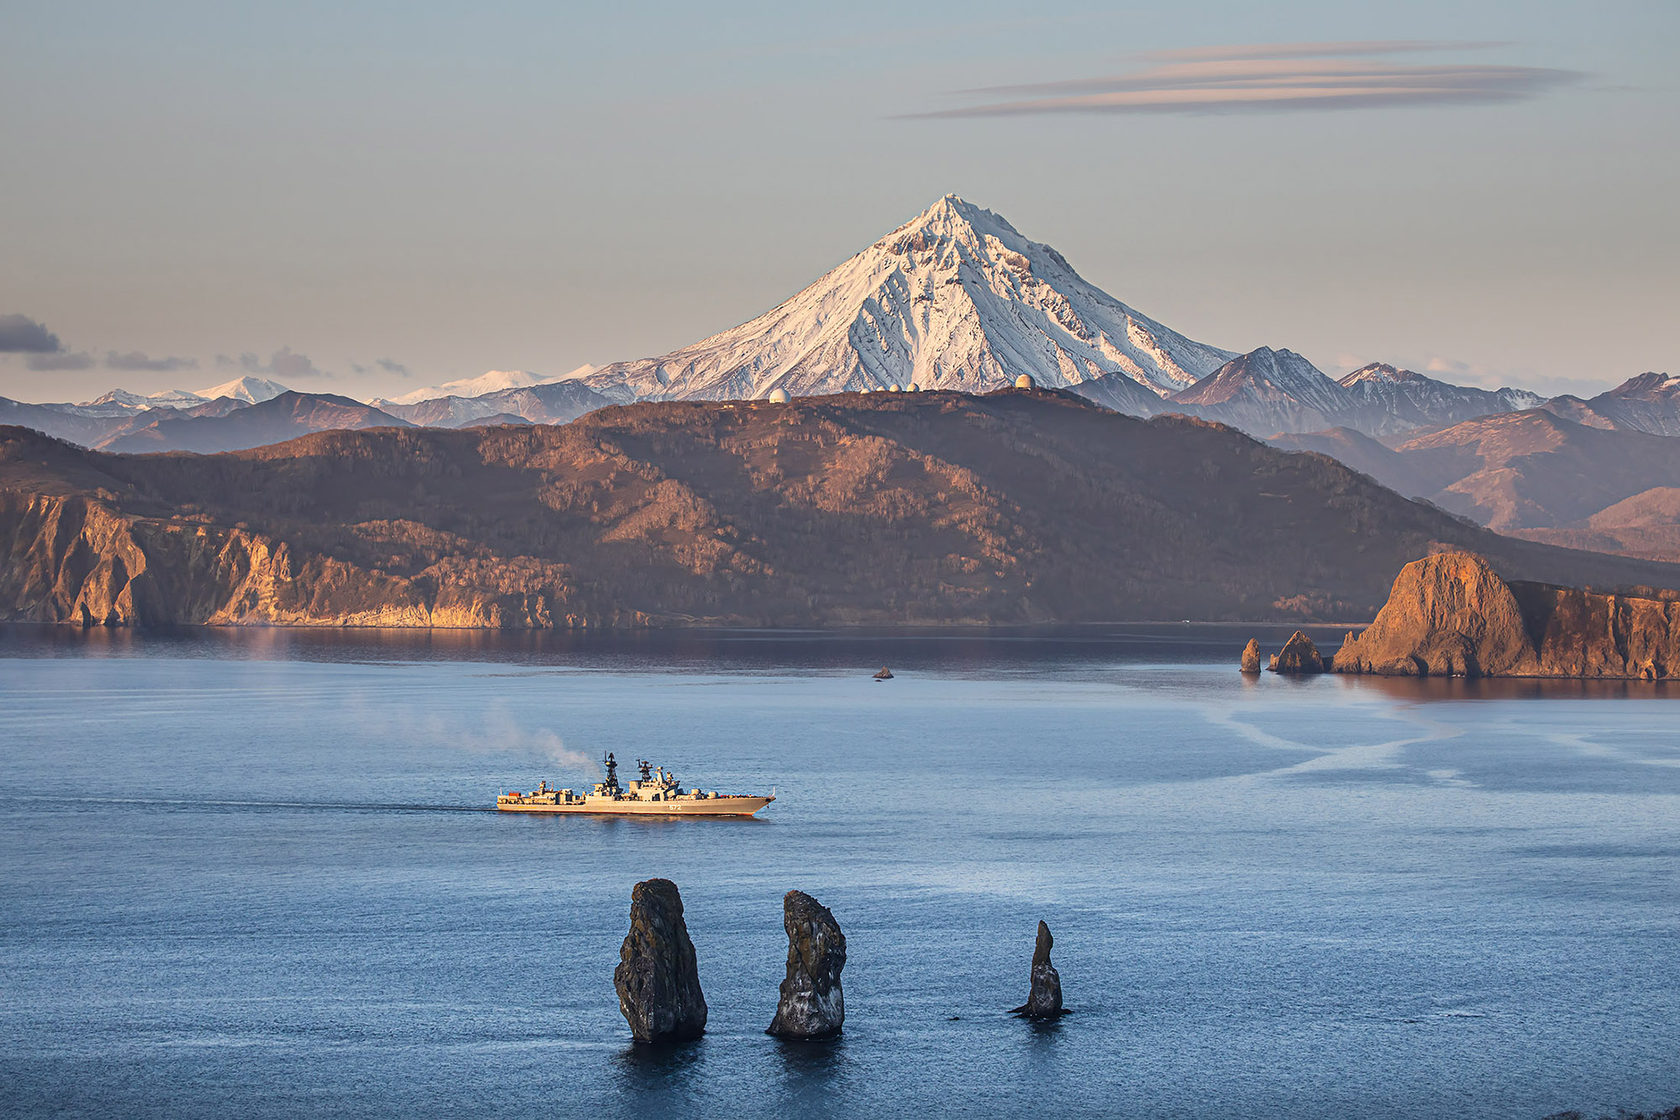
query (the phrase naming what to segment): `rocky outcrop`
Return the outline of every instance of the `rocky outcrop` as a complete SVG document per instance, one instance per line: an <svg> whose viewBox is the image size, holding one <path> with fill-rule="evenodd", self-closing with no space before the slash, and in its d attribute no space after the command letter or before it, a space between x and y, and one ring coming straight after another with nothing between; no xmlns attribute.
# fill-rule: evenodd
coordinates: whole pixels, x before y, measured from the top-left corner
<svg viewBox="0 0 1680 1120"><path fill-rule="evenodd" d="M812 897L800 891L789 891L784 898L784 925L789 942L785 979L781 982L778 1009L766 1033L787 1039L808 1040L832 1037L840 1032L845 1017L840 974L846 960L846 940L831 912Z"/></svg>
<svg viewBox="0 0 1680 1120"><path fill-rule="evenodd" d="M1273 655L1267 667L1270 671L1287 674L1315 674L1326 672L1325 662L1312 640L1301 631L1295 631L1278 654Z"/></svg>
<svg viewBox="0 0 1680 1120"><path fill-rule="evenodd" d="M1243 649L1241 657L1241 672L1248 674L1258 674L1261 670L1261 650L1257 639L1251 638Z"/></svg>
<svg viewBox="0 0 1680 1120"><path fill-rule="evenodd" d="M1053 938L1047 924L1041 920L1038 925L1037 938L1032 962L1029 997L1026 1003L1010 1012L1030 1019L1053 1019L1065 1013L1059 976L1051 961Z"/></svg>
<svg viewBox="0 0 1680 1120"><path fill-rule="evenodd" d="M1333 661L1336 672L1415 676L1484 676L1664 679L1680 673L1680 594L1645 590L1630 595L1503 580L1484 558L1464 553L1446 553L1410 563L1399 573L1388 601L1370 626L1356 636L1350 633Z"/></svg>
<svg viewBox="0 0 1680 1120"><path fill-rule="evenodd" d="M703 1033L708 1011L699 982L695 950L686 929L679 891L673 882L658 878L640 882L633 888L629 930L621 948L621 960L613 975L621 1010L637 1042L652 1043L693 1039Z"/></svg>

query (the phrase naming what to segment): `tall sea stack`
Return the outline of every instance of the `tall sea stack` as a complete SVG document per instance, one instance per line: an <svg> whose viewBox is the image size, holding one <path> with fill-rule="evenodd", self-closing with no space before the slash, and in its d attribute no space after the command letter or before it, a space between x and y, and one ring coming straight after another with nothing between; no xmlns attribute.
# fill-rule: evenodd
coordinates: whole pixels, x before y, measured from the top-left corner
<svg viewBox="0 0 1680 1120"><path fill-rule="evenodd" d="M1257 638L1251 638L1243 649L1241 657L1241 672L1248 674L1258 674L1261 670L1261 651Z"/></svg>
<svg viewBox="0 0 1680 1120"><path fill-rule="evenodd" d="M658 878L640 882L633 888L629 930L621 948L621 960L613 975L621 1010L637 1042L652 1043L693 1039L703 1034L708 1010L700 987L695 950L685 926L682 901L675 883Z"/></svg>
<svg viewBox="0 0 1680 1120"><path fill-rule="evenodd" d="M767 1033L782 1038L800 1040L824 1039L839 1034L845 1016L840 975L846 960L846 940L831 912L806 893L790 890L784 897L784 924L789 942L785 979L781 982L778 1007Z"/></svg>
<svg viewBox="0 0 1680 1120"><path fill-rule="evenodd" d="M1010 1012L1030 1019L1052 1019L1065 1014L1059 976L1051 961L1052 935L1046 923L1041 920L1038 925L1037 938L1032 962L1030 988L1028 1002Z"/></svg>

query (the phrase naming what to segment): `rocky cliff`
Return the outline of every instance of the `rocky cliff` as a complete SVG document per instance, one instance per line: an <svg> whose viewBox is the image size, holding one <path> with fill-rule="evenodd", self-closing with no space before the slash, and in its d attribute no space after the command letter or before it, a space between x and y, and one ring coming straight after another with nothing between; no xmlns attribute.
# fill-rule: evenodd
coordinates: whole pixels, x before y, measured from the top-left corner
<svg viewBox="0 0 1680 1120"><path fill-rule="evenodd" d="M528 628L606 626L1054 623L1141 619L1342 619L1374 615L1393 570L1441 548L1475 549L1513 579L1680 586L1680 568L1505 539L1392 492L1324 457L1279 453L1228 428L1172 416L1141 422L1059 392L1008 391L982 396L946 392L831 396L786 402L665 402L605 408L565 426L327 431L272 446L213 455L126 455L89 451L19 428L0 428L0 619L97 624L229 624Z"/></svg>
<svg viewBox="0 0 1680 1120"><path fill-rule="evenodd" d="M1617 595L1537 583L1507 582L1482 557L1454 552L1409 563L1396 579L1391 595L1371 626L1356 636L1350 633L1332 663L1336 672L1391 675L1639 678L1663 680L1680 672L1680 595L1657 590Z"/></svg>

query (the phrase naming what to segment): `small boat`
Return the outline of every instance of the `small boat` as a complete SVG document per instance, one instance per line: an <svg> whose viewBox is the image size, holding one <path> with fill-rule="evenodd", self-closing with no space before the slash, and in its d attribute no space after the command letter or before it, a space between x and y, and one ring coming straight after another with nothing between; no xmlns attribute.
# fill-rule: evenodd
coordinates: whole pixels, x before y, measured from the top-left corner
<svg viewBox="0 0 1680 1120"><path fill-rule="evenodd" d="M884 666L877 672L873 676L873 680L882 681L893 679L893 674L888 667Z"/></svg>
<svg viewBox="0 0 1680 1120"><path fill-rule="evenodd" d="M637 760L640 777L622 787L617 779L615 755L608 753L603 761L607 778L584 795L569 789L550 789L544 779L536 790L528 793L518 791L498 795L496 807L499 811L534 813L567 813L688 816L751 816L777 798L773 795L727 794L695 788L685 791L663 766L655 768L647 760Z"/></svg>

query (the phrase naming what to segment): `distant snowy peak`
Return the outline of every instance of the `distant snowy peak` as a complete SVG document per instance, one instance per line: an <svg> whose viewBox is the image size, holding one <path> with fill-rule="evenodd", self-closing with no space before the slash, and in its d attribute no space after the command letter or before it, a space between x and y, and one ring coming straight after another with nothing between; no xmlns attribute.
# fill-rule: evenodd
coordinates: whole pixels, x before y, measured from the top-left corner
<svg viewBox="0 0 1680 1120"><path fill-rule="evenodd" d="M1056 250L1025 238L1004 218L950 194L772 310L736 328L658 358L610 365L580 380L611 398L757 398L778 387L798 396L901 385L974 391L996 389L1025 372L1043 386L1065 387L1119 372L1161 396L1187 387L1234 356L1229 352L1191 340L1128 307L1083 280Z"/></svg>
<svg viewBox="0 0 1680 1120"><path fill-rule="evenodd" d="M146 394L140 394L121 389L113 389L81 406L87 408L109 408L139 410L158 407L184 409L224 397L251 404L269 400L289 391L287 387L274 381L252 376L245 376L219 385L197 390L172 389Z"/></svg>
<svg viewBox="0 0 1680 1120"><path fill-rule="evenodd" d="M1455 385L1409 370L1374 362L1343 377L1338 384L1350 392L1349 408L1353 410L1344 422L1370 434L1393 434L1421 427L1453 425L1479 416L1530 409L1541 403L1542 397L1526 390L1507 387L1491 390Z"/></svg>
<svg viewBox="0 0 1680 1120"><path fill-rule="evenodd" d="M1340 414L1347 398L1341 387L1300 355L1289 350L1262 347L1235 358L1198 383L1174 396L1176 402L1211 406L1247 403L1274 410L1294 408L1306 414L1315 411L1327 419Z"/></svg>
<svg viewBox="0 0 1680 1120"><path fill-rule="evenodd" d="M1640 431L1655 435L1680 436L1680 378L1663 373L1649 372L1636 376L1610 390L1584 401L1574 396L1561 396L1545 402L1543 407L1551 412L1594 427Z"/></svg>
<svg viewBox="0 0 1680 1120"><path fill-rule="evenodd" d="M519 370L513 371L489 371L476 377L457 380L416 390L388 399L391 404L408 405L449 397L474 398L501 391L581 378L596 371L593 365L584 365L566 374L550 375ZM378 403L386 398L377 398L373 403Z"/></svg>
<svg viewBox="0 0 1680 1120"><path fill-rule="evenodd" d="M203 402L204 398L185 390L173 389L150 394L140 394L120 389L113 389L85 404L90 406L117 405L137 409L157 407L186 407Z"/></svg>
<svg viewBox="0 0 1680 1120"><path fill-rule="evenodd" d="M213 400L223 397L244 401L251 404L260 403L273 399L290 391L287 386L271 380L253 376L244 376L218 385L192 391L201 400Z"/></svg>

